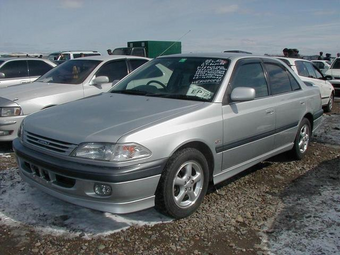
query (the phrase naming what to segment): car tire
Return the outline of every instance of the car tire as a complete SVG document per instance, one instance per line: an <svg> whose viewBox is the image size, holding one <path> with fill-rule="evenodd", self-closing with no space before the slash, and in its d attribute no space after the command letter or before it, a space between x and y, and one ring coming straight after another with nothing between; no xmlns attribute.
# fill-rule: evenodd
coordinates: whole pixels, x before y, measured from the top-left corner
<svg viewBox="0 0 340 255"><path fill-rule="evenodd" d="M162 213L170 216L176 219L184 218L195 212L202 202L207 190L209 182L209 171L207 161L203 154L195 148L186 148L177 152L171 157L166 165L157 188L155 202L155 208Z"/></svg>
<svg viewBox="0 0 340 255"><path fill-rule="evenodd" d="M332 93L331 95L327 105L324 109L325 109L325 112L331 112L332 109L334 104L334 96Z"/></svg>
<svg viewBox="0 0 340 255"><path fill-rule="evenodd" d="M291 152L293 157L298 160L302 159L306 153L308 148L311 136L311 125L308 119L304 118L301 122L298 129L294 143L294 146Z"/></svg>

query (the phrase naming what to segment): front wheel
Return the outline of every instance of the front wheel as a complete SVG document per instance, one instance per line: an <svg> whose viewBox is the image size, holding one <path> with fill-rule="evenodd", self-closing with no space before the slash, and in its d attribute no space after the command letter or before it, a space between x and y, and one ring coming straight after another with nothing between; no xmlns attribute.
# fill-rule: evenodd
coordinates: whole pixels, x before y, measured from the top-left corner
<svg viewBox="0 0 340 255"><path fill-rule="evenodd" d="M165 168L156 192L155 206L157 210L170 216L176 219L184 218L192 214L200 205L207 190L209 181L209 173L207 161L201 152L193 148L186 148L175 153L169 160Z"/></svg>
<svg viewBox="0 0 340 255"><path fill-rule="evenodd" d="M306 153L308 148L311 136L311 125L308 119L304 118L301 122L299 126L297 134L294 142L294 146L292 150L292 154L295 159L302 159Z"/></svg>

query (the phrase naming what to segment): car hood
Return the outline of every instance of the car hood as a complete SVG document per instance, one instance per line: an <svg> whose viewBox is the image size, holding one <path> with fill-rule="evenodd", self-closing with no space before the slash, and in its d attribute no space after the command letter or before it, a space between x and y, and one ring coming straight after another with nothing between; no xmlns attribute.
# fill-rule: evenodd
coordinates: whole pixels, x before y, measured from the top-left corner
<svg viewBox="0 0 340 255"><path fill-rule="evenodd" d="M9 100L14 101L19 104L22 102L36 98L42 97L65 92L70 92L73 90L79 90L79 86L83 86L80 84L76 84L74 85L68 84L50 83L38 82L32 82L34 83L26 84L16 85L0 89L0 97L5 98Z"/></svg>
<svg viewBox="0 0 340 255"><path fill-rule="evenodd" d="M129 133L144 127L148 126L194 111L195 109L204 107L208 103L193 101L169 99L141 96L118 94L104 93L104 94L54 107L42 111L28 116L25 121L25 130L41 136L60 141L77 144L84 142L110 142L115 143L125 134Z"/></svg>

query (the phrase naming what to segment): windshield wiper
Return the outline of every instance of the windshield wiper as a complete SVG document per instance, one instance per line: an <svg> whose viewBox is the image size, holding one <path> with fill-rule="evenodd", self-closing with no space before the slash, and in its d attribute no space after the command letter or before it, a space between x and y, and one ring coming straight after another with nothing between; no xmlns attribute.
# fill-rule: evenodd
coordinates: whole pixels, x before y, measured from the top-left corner
<svg viewBox="0 0 340 255"><path fill-rule="evenodd" d="M178 99L190 100L197 101L208 101L210 100L206 99L195 96L180 94L167 94L165 95L164 96L164 97Z"/></svg>
<svg viewBox="0 0 340 255"><path fill-rule="evenodd" d="M109 92L112 93L127 94L136 95L148 95L149 93L149 92L137 90L113 90Z"/></svg>

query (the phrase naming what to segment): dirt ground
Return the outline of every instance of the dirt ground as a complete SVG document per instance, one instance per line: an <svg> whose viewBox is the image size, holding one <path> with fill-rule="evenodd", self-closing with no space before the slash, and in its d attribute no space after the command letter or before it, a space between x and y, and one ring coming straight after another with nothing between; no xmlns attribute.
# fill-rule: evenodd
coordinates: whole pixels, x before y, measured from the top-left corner
<svg viewBox="0 0 340 255"><path fill-rule="evenodd" d="M292 161L286 153L261 163L233 178L210 189L198 211L193 215L185 219L175 221L159 215L152 209L118 218L114 215L95 211L68 204L57 200L53 200L21 181L17 173L17 168L10 144L1 144L0 152L0 254L258 254L340 254L340 210L339 205L340 167L340 99L336 99L333 111L324 115L325 122L313 139L306 157L300 161ZM21 200L16 199L16 195L20 196ZM313 241L312 245L307 240Z"/></svg>

